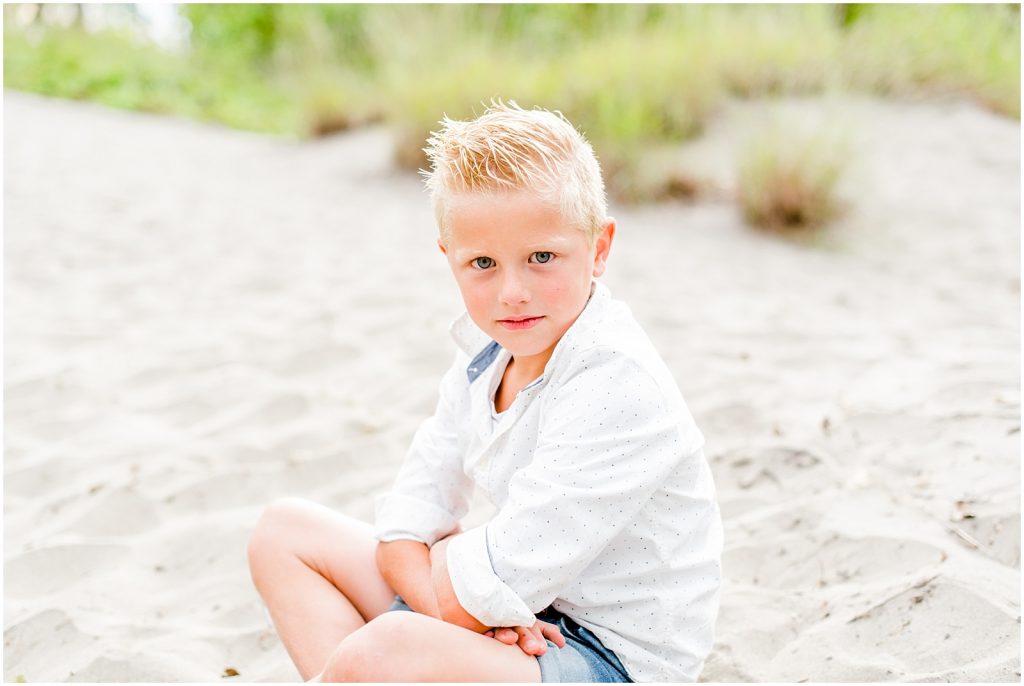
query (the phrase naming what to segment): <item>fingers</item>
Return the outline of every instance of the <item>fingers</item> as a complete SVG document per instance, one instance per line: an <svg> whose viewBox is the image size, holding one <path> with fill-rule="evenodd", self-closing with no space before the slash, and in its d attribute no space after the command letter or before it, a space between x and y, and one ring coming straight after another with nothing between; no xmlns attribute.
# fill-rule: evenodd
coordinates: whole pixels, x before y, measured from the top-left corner
<svg viewBox="0 0 1024 686"><path fill-rule="evenodd" d="M519 641L519 636L513 629L505 627L498 627L486 631L483 635L494 638L508 645L514 645Z"/></svg>
<svg viewBox="0 0 1024 686"><path fill-rule="evenodd" d="M514 645L519 641L519 636L514 629L506 627L495 629L495 637L502 642L508 645Z"/></svg>
<svg viewBox="0 0 1024 686"><path fill-rule="evenodd" d="M538 656L544 654L547 649L547 640L553 642L557 647L562 648L566 645L565 639L556 625L538 620L532 627L497 627L486 632L485 635L492 637L507 645L518 645L527 655Z"/></svg>
<svg viewBox="0 0 1024 686"><path fill-rule="evenodd" d="M519 637L519 646L526 654L533 655L541 655L546 651L547 647L542 635L532 627L516 627L515 630Z"/></svg>
<svg viewBox="0 0 1024 686"><path fill-rule="evenodd" d="M534 634L530 629L523 627L497 627L487 631L484 635L494 638L505 644L510 646L518 644L525 653L532 655L536 655L543 654L547 648L542 636Z"/></svg>
<svg viewBox="0 0 1024 686"><path fill-rule="evenodd" d="M560 648L564 647L566 643L565 639L557 626L549 623L538 620L537 625L543 638L550 640Z"/></svg>

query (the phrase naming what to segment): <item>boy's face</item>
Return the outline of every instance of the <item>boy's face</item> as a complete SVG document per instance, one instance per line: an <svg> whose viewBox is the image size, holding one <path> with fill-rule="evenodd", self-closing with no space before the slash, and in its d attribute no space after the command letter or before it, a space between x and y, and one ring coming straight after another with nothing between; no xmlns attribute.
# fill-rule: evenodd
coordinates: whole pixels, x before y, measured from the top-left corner
<svg viewBox="0 0 1024 686"><path fill-rule="evenodd" d="M437 242L446 255L470 316L479 327L513 355L516 365L539 376L558 341L581 313L589 297L592 279L603 274L615 227L613 220L608 220L598 240L591 247L584 232L566 223L558 210L527 192L482 195L472 194L453 198L448 211L450 233L447 246Z"/></svg>

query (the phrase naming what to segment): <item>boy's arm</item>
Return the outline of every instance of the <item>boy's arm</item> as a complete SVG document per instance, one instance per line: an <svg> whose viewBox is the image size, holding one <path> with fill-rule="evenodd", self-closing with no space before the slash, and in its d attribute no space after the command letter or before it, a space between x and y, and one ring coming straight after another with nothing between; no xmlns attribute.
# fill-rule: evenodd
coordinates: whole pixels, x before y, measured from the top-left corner
<svg viewBox="0 0 1024 686"><path fill-rule="evenodd" d="M414 540L430 546L456 529L461 518L466 514L473 483L463 468L463 450L460 444L460 431L465 422L462 401L467 391L466 356L460 352L452 366L442 380L435 412L417 430L391 490L376 498L375 537L379 541Z"/></svg>
<svg viewBox="0 0 1024 686"><path fill-rule="evenodd" d="M508 645L518 645L526 655L539 656L547 651L546 641L550 639L558 648L562 648L567 644L558 626L535 619L527 624L520 626L498 627L492 628L482 624L466 611L459 602L449 575L446 557L446 549L451 538L458 534L452 534L431 547L430 554L433 586L442 620L478 633L484 633Z"/></svg>
<svg viewBox="0 0 1024 686"><path fill-rule="evenodd" d="M416 612L437 618L442 618L432 585L430 551L424 543L412 540L397 540L378 543L376 554L377 567L383 577L395 592Z"/></svg>
<svg viewBox="0 0 1024 686"><path fill-rule="evenodd" d="M482 633L492 628L480 623L462 608L455 594L448 574L445 553L449 537L438 542L430 549L424 544L417 541L401 540L378 543L376 557L378 569L391 587L415 611Z"/></svg>
<svg viewBox="0 0 1024 686"><path fill-rule="evenodd" d="M431 577L432 581L431 587L436 600L440 618L449 623L464 627L478 633L484 633L491 628L481 623L466 611L459 602L452 585L447 566L446 555L446 550L451 537L447 537L434 545L430 550Z"/></svg>
<svg viewBox="0 0 1024 686"><path fill-rule="evenodd" d="M391 585L414 610L479 633L494 631L491 627L484 626L464 610L458 602L447 571L446 548L451 535L436 543L427 553L426 569L422 558L426 545L409 539L378 544L377 557L378 567ZM507 633L501 636L488 634L509 645L518 644L527 655L539 655L546 651L545 639L551 639L558 647L564 647L565 641L557 627L541 622L535 622L529 626L517 628L528 630L521 633L516 629L505 629Z"/></svg>
<svg viewBox="0 0 1024 686"><path fill-rule="evenodd" d="M454 537L447 552L449 578L462 607L480 621L496 626L523 625L528 615L550 605L564 587L573 582L639 512L673 471L682 465L692 477L689 494L698 499L713 497L699 479L702 437L682 405L675 405L658 387L657 380L627 358L604 354L599 348L580 362L589 362L590 372L575 374L555 392L548 404L532 462L511 478L506 502L488 523ZM584 412L580 398L603 398L600 416Z"/></svg>

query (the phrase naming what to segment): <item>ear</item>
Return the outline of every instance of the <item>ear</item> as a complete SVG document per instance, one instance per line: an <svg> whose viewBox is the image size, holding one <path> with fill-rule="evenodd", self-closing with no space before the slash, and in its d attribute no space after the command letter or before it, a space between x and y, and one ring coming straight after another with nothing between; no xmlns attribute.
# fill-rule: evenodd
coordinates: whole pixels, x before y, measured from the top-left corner
<svg viewBox="0 0 1024 686"><path fill-rule="evenodd" d="M437 243L438 246L440 250L443 254L447 255L447 250L441 238L438 238Z"/></svg>
<svg viewBox="0 0 1024 686"><path fill-rule="evenodd" d="M601 277L606 270L606 264L614 236L616 227L614 218L608 218L604 226L595 243L595 251L593 277Z"/></svg>

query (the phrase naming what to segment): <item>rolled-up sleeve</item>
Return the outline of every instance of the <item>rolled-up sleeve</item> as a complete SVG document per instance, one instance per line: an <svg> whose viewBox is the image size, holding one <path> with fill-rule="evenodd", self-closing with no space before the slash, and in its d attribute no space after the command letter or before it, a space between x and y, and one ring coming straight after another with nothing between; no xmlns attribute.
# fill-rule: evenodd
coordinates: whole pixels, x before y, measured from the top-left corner
<svg viewBox="0 0 1024 686"><path fill-rule="evenodd" d="M457 355L454 363L442 379L437 406L434 415L422 423L415 434L392 490L376 499L375 538L381 541L408 539L431 545L454 530L467 511L473 485L464 471L459 443L457 400L461 381L465 379L465 356Z"/></svg>
<svg viewBox="0 0 1024 686"><path fill-rule="evenodd" d="M703 439L681 401L665 393L653 376L631 359L613 351L597 349L583 359L574 374L553 392L543 410L543 419L533 460L511 478L507 499L494 518L483 527L452 538L446 558L456 595L466 611L488 626L511 626L532 623L532 615L551 604L565 586L573 582L635 517L681 460L699 457Z"/></svg>
<svg viewBox="0 0 1024 686"><path fill-rule="evenodd" d="M446 554L449 573L456 596L465 610L486 626L531 626L535 620L534 613L520 598L515 590L506 585L494 572L488 551L487 526L483 525L470 530L451 539Z"/></svg>

